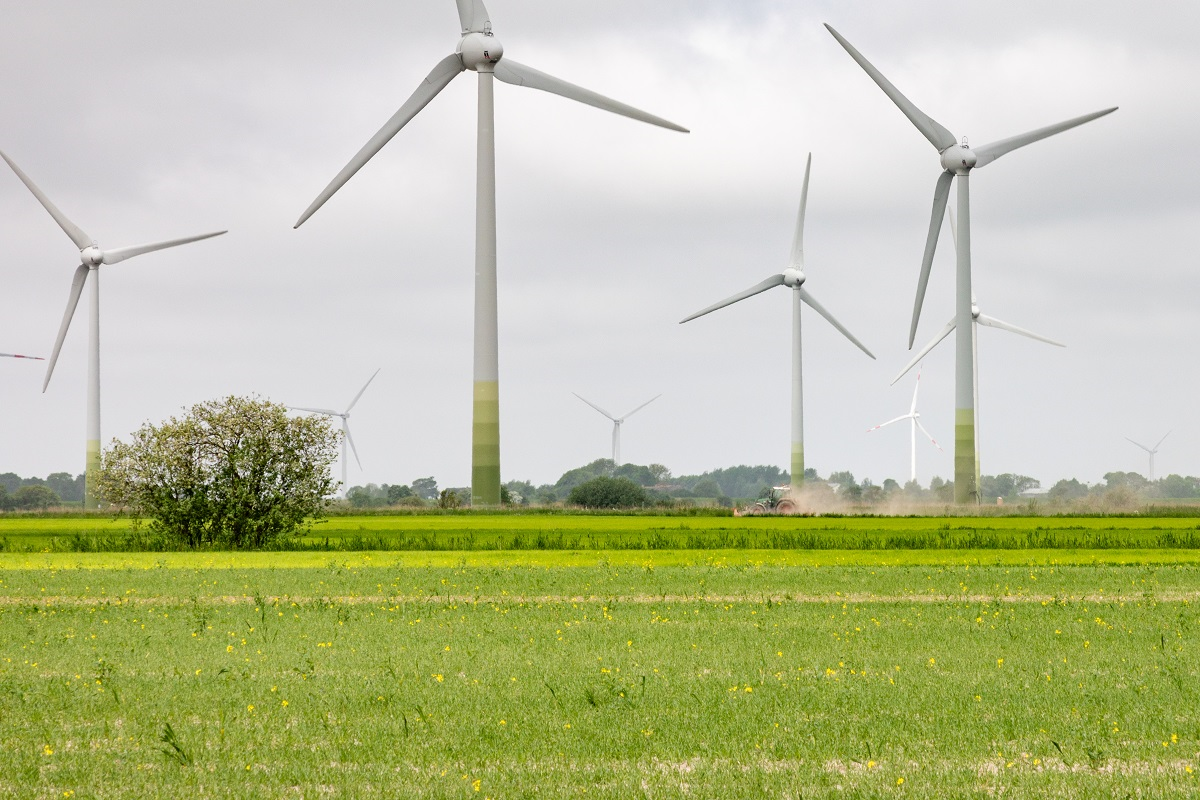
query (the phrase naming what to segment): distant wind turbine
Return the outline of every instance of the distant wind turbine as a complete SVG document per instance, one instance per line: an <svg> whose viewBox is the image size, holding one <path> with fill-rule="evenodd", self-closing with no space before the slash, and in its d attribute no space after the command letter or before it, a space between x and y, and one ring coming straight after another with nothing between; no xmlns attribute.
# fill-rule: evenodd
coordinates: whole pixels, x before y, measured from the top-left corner
<svg viewBox="0 0 1200 800"><path fill-rule="evenodd" d="M1148 453L1149 459L1149 475L1148 480L1152 482L1155 480L1154 463L1154 459L1162 443L1172 431L1168 431L1152 448L1143 445L1127 437L1126 439Z"/></svg>
<svg viewBox="0 0 1200 800"><path fill-rule="evenodd" d="M921 374L919 370L909 413L888 421L869 429L868 432L872 432L899 421L910 420L911 424L911 458L910 481L915 482L917 478L917 460L916 447L917 439L916 435L918 428L940 452L942 448L920 422L920 414L917 410L917 401Z"/></svg>
<svg viewBox="0 0 1200 800"><path fill-rule="evenodd" d="M980 441L978 330L980 325L1008 331L1029 338L1059 347L1066 347L1062 343L981 313L976 296L972 290L971 320L972 385L975 457L975 477L977 486L980 479L979 453ZM953 331L957 324L957 317L952 317L939 333L909 361L891 382L892 386ZM957 227L953 210L947 208L948 223L955 242L957 245Z"/></svg>
<svg viewBox="0 0 1200 800"><path fill-rule="evenodd" d="M811 152L807 159L797 223L788 268L752 287L683 319L681 324L775 287L786 286L792 289L792 375L791 420L791 484L793 491L799 489L804 479L802 350L801 333L801 315L802 303L808 305L871 358L876 357L822 306L804 287L806 276L804 272L803 233L811 163Z"/></svg>
<svg viewBox="0 0 1200 800"><path fill-rule="evenodd" d="M347 475L347 443L353 453L360 470L363 468L351 435L348 422L351 411L381 369L376 370L351 401L343 413L331 409L287 406L290 410L309 412L327 416L340 418L343 435L341 459L342 465L342 490L344 494L348 490Z"/></svg>
<svg viewBox="0 0 1200 800"><path fill-rule="evenodd" d="M606 417L614 423L612 437L612 459L615 466L621 466L620 451L620 440L621 426L625 420L660 397L661 395L657 395L619 418L615 417L607 411L578 394L572 393L578 398Z"/></svg>
<svg viewBox="0 0 1200 800"><path fill-rule="evenodd" d="M972 170L983 167L1009 152L1111 113L1116 107L1098 111L972 149L964 137L961 143L953 133L919 109L833 28L825 26L848 53L938 151L942 171L936 183L932 213L909 333L909 349L913 344L943 216L952 182L958 178L957 199L961 227L956 250L956 312L955 431L955 503L978 502L978 453L975 442L973 399L973 360L971 316L972 295L969 176Z"/></svg>
<svg viewBox="0 0 1200 800"><path fill-rule="evenodd" d="M47 388L71 321L89 274L93 274L90 301L90 326L88 372L86 459L85 464L85 508L94 509L98 504L95 494L96 481L100 465L100 385L99 360L99 267L114 264L136 256L221 235L227 231L220 231L153 243L106 250L99 248L93 239L66 217L8 156L0 151L0 155L79 249L81 262L75 271L66 308L44 379L43 393Z"/></svg>
<svg viewBox="0 0 1200 800"><path fill-rule="evenodd" d="M503 57L505 49L493 35L490 17L482 0L457 0L462 35L455 52L441 60L404 104L317 197L294 225L298 228L462 71L471 70L478 74L478 113L476 213L473 424L472 429L472 500L479 505L499 505L500 485L495 172L493 77L510 84L541 90L621 115L680 132L688 132L683 127Z"/></svg>

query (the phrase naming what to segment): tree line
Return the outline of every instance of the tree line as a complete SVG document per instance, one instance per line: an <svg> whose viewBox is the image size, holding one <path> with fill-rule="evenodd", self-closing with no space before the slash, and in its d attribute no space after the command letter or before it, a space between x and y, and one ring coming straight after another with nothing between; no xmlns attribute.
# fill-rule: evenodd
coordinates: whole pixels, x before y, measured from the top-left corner
<svg viewBox="0 0 1200 800"><path fill-rule="evenodd" d="M23 478L15 473L7 472L0 475L0 510L38 510L52 507L77 504L82 506L84 493L84 474L72 477L68 472L53 472L44 479L36 477Z"/></svg>

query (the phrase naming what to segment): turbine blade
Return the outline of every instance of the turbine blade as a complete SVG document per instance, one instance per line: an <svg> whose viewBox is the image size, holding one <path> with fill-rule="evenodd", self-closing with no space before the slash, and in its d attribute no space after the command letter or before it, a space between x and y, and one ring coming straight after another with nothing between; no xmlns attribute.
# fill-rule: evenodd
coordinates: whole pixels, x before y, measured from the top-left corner
<svg viewBox="0 0 1200 800"><path fill-rule="evenodd" d="M494 73L496 78L509 84L537 89L562 96L576 101L631 118L676 131L687 133L688 129L666 120L539 71L506 58L495 64Z"/></svg>
<svg viewBox="0 0 1200 800"><path fill-rule="evenodd" d="M433 69L406 102L384 125L377 133L350 161L318 196L295 223L294 228L298 228L334 194L398 132L412 119L465 68L457 55L452 54L441 60Z"/></svg>
<svg viewBox="0 0 1200 800"><path fill-rule="evenodd" d="M913 398L910 408L910 415L915 417L920 383L921 371L919 370L916 382L915 383Z"/></svg>
<svg viewBox="0 0 1200 800"><path fill-rule="evenodd" d="M648 405L661 396L661 394L659 394L639 406L621 417L620 421L624 421L635 413Z"/></svg>
<svg viewBox="0 0 1200 800"><path fill-rule="evenodd" d="M347 441L349 444L360 470L362 469L361 461L357 452L350 430L347 419L343 418L343 431Z"/></svg>
<svg viewBox="0 0 1200 800"><path fill-rule="evenodd" d="M943 171L939 176L936 184L930 225L920 273L912 317L908 347L912 349L926 292L934 256L953 178L953 174Z"/></svg>
<svg viewBox="0 0 1200 800"><path fill-rule="evenodd" d="M1065 344L1056 341L1011 324L1007 323L986 315L980 314L977 319L977 322L982 325L1012 332L1029 338L1056 346L1065 347Z"/></svg>
<svg viewBox="0 0 1200 800"><path fill-rule="evenodd" d="M1124 437L1129 441L1134 444L1148 453L1153 454L1153 451L1148 447L1127 437Z"/></svg>
<svg viewBox="0 0 1200 800"><path fill-rule="evenodd" d="M57 223L76 245L80 251L92 245L92 239L61 212L49 199L8 156L0 151L0 156L5 160L17 176L27 187L50 214Z"/></svg>
<svg viewBox="0 0 1200 800"><path fill-rule="evenodd" d="M914 419L914 421L917 426L938 450L942 451L943 449L936 441L934 437L926 430L919 420Z"/></svg>
<svg viewBox="0 0 1200 800"><path fill-rule="evenodd" d="M41 360L46 360L41 357L36 357L18 354L0 353L0 357L9 357L18 359Z"/></svg>
<svg viewBox="0 0 1200 800"><path fill-rule="evenodd" d="M1168 431L1159 441L1154 448L1154 452L1158 452L1157 451L1159 447L1166 438L1170 435L1171 431Z"/></svg>
<svg viewBox="0 0 1200 800"><path fill-rule="evenodd" d="M872 428L869 428L867 432L872 432L881 428L903 420L911 419L911 414L901 416L880 424Z"/></svg>
<svg viewBox="0 0 1200 800"><path fill-rule="evenodd" d="M822 306L815 300L809 292L801 287L795 290L799 292L801 299L827 320L847 338L871 358L875 360L875 356Z"/></svg>
<svg viewBox="0 0 1200 800"><path fill-rule="evenodd" d="M975 150L977 161L975 167L979 168L985 166L1001 156L1011 151L1114 112L1118 107L1114 107L1074 118L1065 121L991 143Z"/></svg>
<svg viewBox="0 0 1200 800"><path fill-rule="evenodd" d="M956 328L956 319L952 318L936 336L913 357L910 361L896 376L889 385L893 385L927 355L933 348L950 334Z"/></svg>
<svg viewBox="0 0 1200 800"><path fill-rule="evenodd" d="M348 414L358 401L366 390L369 385L382 369L378 368L372 375L359 391L343 413Z"/></svg>
<svg viewBox="0 0 1200 800"><path fill-rule="evenodd" d="M948 221L955 249L957 252L957 243L958 239L957 234L957 229L956 216L952 204L947 203L947 211ZM976 302L973 290L972 292L972 302Z"/></svg>
<svg viewBox="0 0 1200 800"><path fill-rule="evenodd" d="M957 138L944 127L919 109L910 101L885 77L833 28L827 24L825 26L850 55L867 73L918 129L936 148L940 152L957 143Z"/></svg>
<svg viewBox="0 0 1200 800"><path fill-rule="evenodd" d="M803 251L803 238L807 198L811 166L811 153L809 153L806 163L806 168L803 182L801 199L789 266L798 269L802 269L804 264Z"/></svg>
<svg viewBox="0 0 1200 800"><path fill-rule="evenodd" d="M617 422L616 418L608 412L585 398L573 392L575 396L593 408L612 421Z"/></svg>
<svg viewBox="0 0 1200 800"><path fill-rule="evenodd" d="M680 324L684 323L767 290L776 286L784 285L785 280L783 274L776 274L756 285L691 315L682 320Z"/></svg>
<svg viewBox="0 0 1200 800"><path fill-rule="evenodd" d="M461 27L461 32L465 34L471 32L489 32L491 28L490 18L482 0L457 0L457 4Z"/></svg>
<svg viewBox="0 0 1200 800"><path fill-rule="evenodd" d="M191 236L154 243L125 247L104 251L102 255L102 263L107 265L114 264L139 255L169 248L222 235L228 231L219 231L204 234Z"/></svg>
<svg viewBox="0 0 1200 800"><path fill-rule="evenodd" d="M340 414L330 409L315 408L286 406L287 409L292 410L301 411L320 414L330 416L340 416Z"/></svg>
<svg viewBox="0 0 1200 800"><path fill-rule="evenodd" d="M81 264L76 268L71 286L67 305L48 365L43 385L43 394L47 389L63 343L88 276L89 268Z"/></svg>

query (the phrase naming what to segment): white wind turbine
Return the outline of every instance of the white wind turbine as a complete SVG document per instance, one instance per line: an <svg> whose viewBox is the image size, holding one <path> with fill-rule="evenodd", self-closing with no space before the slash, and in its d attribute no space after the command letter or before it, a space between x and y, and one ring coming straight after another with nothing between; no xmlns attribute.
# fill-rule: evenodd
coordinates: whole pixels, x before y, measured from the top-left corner
<svg viewBox="0 0 1200 800"><path fill-rule="evenodd" d="M48 387L55 365L88 276L92 274L92 287L90 295L90 320L87 409L87 429L85 475L85 508L94 509L98 504L95 494L95 483L100 466L100 385L99 362L99 272L100 266L115 264L136 256L221 235L227 231L220 231L153 243L106 250L101 249L90 236L68 219L8 156L0 151L0 155L79 249L81 262L74 274L67 305L44 378L43 393Z"/></svg>
<svg viewBox="0 0 1200 800"><path fill-rule="evenodd" d="M342 413L331 409L287 406L290 410L309 412L327 416L340 418L343 435L341 459L342 465L342 490L344 494L348 490L347 475L347 442L355 457L356 461L361 471L362 466L350 432L348 421L352 410L381 369L378 368L354 397Z"/></svg>
<svg viewBox="0 0 1200 800"><path fill-rule="evenodd" d="M478 109L475 286L472 453L472 499L479 505L495 505L500 503L500 483L495 178L493 77L514 85L542 90L611 112L681 132L686 129L665 120L502 57L505 49L493 35L490 16L481 0L456 0L461 26L461 38L454 54L448 55L438 63L412 95L318 196L295 224L298 228L462 71L471 70L478 74Z"/></svg>
<svg viewBox="0 0 1200 800"><path fill-rule="evenodd" d="M939 451L943 451L941 447L920 422L920 414L917 410L917 401L921 374L919 370L909 413L888 421L869 429L868 432L873 432L893 423L905 420L911 420L911 459L910 482L915 482L917 478L917 430L919 429Z"/></svg>
<svg viewBox="0 0 1200 800"><path fill-rule="evenodd" d="M874 355L822 306L803 286L806 280L804 272L803 233L812 154L808 155L796 228L788 267L783 271L746 290L706 308L681 320L681 324L775 287L786 286L792 290L792 371L791 424L791 483L793 491L798 489L804 480L802 348L801 331L801 304L806 304L832 324L842 334L874 360Z"/></svg>
<svg viewBox="0 0 1200 800"><path fill-rule="evenodd" d="M1148 480L1152 482L1155 478L1154 467L1154 458L1158 451L1159 447L1168 436L1169 436L1170 430L1156 444L1152 449L1135 441L1127 437L1125 438L1138 447L1146 451L1149 457L1149 475Z"/></svg>
<svg viewBox="0 0 1200 800"><path fill-rule="evenodd" d="M625 420L660 397L661 395L657 395L619 418L615 417L602 408L576 393L572 393L578 398L606 417L614 423L612 437L612 459L615 466L621 466L620 453L620 438L621 426Z"/></svg>
<svg viewBox="0 0 1200 800"><path fill-rule="evenodd" d="M939 152L942 171L936 183L932 213L910 328L909 347L913 344L943 215L952 181L958 177L957 204L961 227L956 249L956 293L955 470L954 490L956 502L960 504L978 500L977 457L975 441L972 380L974 372L971 341L971 283L969 177L971 170L985 166L1008 152L1064 131L1115 111L1115 107L1074 118L1029 132L997 141L976 149L968 148L965 136L961 144L953 134L914 105L847 41L830 26L826 26L833 36Z"/></svg>
<svg viewBox="0 0 1200 800"><path fill-rule="evenodd" d="M1059 347L1065 347L1064 344L982 313L975 294L972 290L971 301L971 320L972 385L975 456L975 478L977 486L980 478L979 455L980 430L979 423L979 378L978 333L979 325L1004 330ZM896 376L891 383L893 385L955 329L958 317L953 317L926 346L922 348ZM957 227L953 210L948 208L948 224L957 245Z"/></svg>

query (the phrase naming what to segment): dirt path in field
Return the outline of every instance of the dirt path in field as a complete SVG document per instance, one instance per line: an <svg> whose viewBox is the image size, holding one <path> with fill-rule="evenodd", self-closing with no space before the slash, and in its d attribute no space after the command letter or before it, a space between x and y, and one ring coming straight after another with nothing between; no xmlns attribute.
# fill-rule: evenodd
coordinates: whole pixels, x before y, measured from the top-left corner
<svg viewBox="0 0 1200 800"><path fill-rule="evenodd" d="M405 595L290 595L254 597L241 595L119 597L46 595L0 596L0 606L73 607L168 606L206 606L257 605L260 599L269 607L335 606L339 605L388 607L404 604L437 605L516 605L531 606L577 604L745 604L913 604L981 604L1136 603L1140 602L1185 603L1200 600L1200 590L1187 592L1173 591L1132 595L1095 593L1083 594L947 594L933 593L890 595L863 593L834 594L758 593L716 595L712 594L610 595L411 594Z"/></svg>

